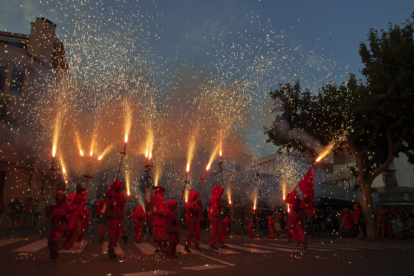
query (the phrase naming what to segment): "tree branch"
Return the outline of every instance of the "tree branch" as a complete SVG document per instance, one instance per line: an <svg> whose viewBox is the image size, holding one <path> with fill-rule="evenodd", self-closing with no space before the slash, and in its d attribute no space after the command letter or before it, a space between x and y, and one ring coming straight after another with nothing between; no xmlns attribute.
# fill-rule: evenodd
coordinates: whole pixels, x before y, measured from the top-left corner
<svg viewBox="0 0 414 276"><path fill-rule="evenodd" d="M378 132L379 127L379 123L376 123L375 131L374 132L371 137L371 139L367 146L361 151L361 155L362 155L373 145L375 141L375 137Z"/></svg>

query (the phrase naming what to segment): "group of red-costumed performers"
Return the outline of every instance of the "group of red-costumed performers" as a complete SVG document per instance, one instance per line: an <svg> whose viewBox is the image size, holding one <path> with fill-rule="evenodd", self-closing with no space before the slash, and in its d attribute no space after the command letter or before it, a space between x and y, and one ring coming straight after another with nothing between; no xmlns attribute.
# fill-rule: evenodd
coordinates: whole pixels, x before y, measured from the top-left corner
<svg viewBox="0 0 414 276"><path fill-rule="evenodd" d="M58 241L61 236L66 237L63 247L67 250L69 250L73 248L77 242L82 242L84 238L84 230L90 226L89 215L89 210L85 204L87 197L87 191L78 184L76 193L66 196L65 192L61 190L57 191L55 198L45 209L46 214L51 217L51 222L50 233L48 241L48 246L50 253L50 257L51 261L56 261L59 255L58 250Z"/></svg>

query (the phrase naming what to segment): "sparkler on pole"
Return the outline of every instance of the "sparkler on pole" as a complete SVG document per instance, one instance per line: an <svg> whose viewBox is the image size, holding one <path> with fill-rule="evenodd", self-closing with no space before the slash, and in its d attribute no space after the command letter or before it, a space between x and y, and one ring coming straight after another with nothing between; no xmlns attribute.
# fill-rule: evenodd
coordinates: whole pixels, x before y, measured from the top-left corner
<svg viewBox="0 0 414 276"><path fill-rule="evenodd" d="M224 183L223 176L222 172L223 174L222 162L223 164L222 157L222 152L220 149L219 158L220 161L218 162L219 168L220 166L220 171L222 182L222 186L224 189Z"/></svg>
<svg viewBox="0 0 414 276"><path fill-rule="evenodd" d="M180 210L181 205L184 194L186 187L186 185L190 183L190 182L186 179L188 179L189 165L190 167L189 163L187 166L186 174L186 178L184 181L183 179L184 185L184 186L180 201L179 206L177 210Z"/></svg>
<svg viewBox="0 0 414 276"><path fill-rule="evenodd" d="M57 167L56 168L54 163L55 161L56 150L56 146L53 146L52 153L52 161L50 171L51 169L53 174L52 179L52 199L54 198L55 194L55 170L59 169Z"/></svg>
<svg viewBox="0 0 414 276"><path fill-rule="evenodd" d="M126 154L126 148L128 139L128 135L125 135L125 144L123 152L120 152L121 156L120 164L119 167L117 175L117 180L119 179L119 175L121 168L123 159Z"/></svg>
<svg viewBox="0 0 414 276"><path fill-rule="evenodd" d="M82 175L82 176L86 178L86 190L88 189L88 185L89 179L93 178L90 174L93 168L94 164L92 162L92 152L90 152L90 158L88 163L86 163L86 174ZM84 151L80 150L80 153L83 158L83 152Z"/></svg>
<svg viewBox="0 0 414 276"><path fill-rule="evenodd" d="M199 189L199 196L200 194L202 185L204 180L207 180L205 177L210 167L210 163L209 166L208 164L205 172L203 176L199 178L201 179L201 183Z"/></svg>
<svg viewBox="0 0 414 276"><path fill-rule="evenodd" d="M147 150L145 157L144 164L145 162L145 170L146 176L143 178L146 179L146 189L150 188L149 187L149 179L151 179L151 177L150 173L152 169L153 163L151 163L151 153L149 153L149 155ZM147 226L148 224L148 217L150 213L147 200L145 200L145 209L147 216L146 215L147 222Z"/></svg>

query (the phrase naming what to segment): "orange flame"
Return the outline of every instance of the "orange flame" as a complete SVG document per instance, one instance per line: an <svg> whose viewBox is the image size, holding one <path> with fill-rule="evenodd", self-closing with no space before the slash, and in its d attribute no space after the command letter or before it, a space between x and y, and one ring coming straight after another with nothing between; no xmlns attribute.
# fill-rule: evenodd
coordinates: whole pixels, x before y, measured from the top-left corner
<svg viewBox="0 0 414 276"><path fill-rule="evenodd" d="M147 158L151 159L152 155L151 151L149 154L149 157Z"/></svg>
<svg viewBox="0 0 414 276"><path fill-rule="evenodd" d="M80 150L80 154L83 158L83 152L84 151Z"/></svg>
<svg viewBox="0 0 414 276"><path fill-rule="evenodd" d="M210 167L210 164L208 164L206 168L206 171L208 171Z"/></svg>
<svg viewBox="0 0 414 276"><path fill-rule="evenodd" d="M328 155L332 150L335 144L333 143L332 143L328 145L325 149L319 156L316 160L316 162L318 162Z"/></svg>
<svg viewBox="0 0 414 276"><path fill-rule="evenodd" d="M148 155L148 151L146 151L145 156L147 159Z"/></svg>
<svg viewBox="0 0 414 276"><path fill-rule="evenodd" d="M125 135L125 143L129 142L128 141L128 135Z"/></svg>
<svg viewBox="0 0 414 276"><path fill-rule="evenodd" d="M90 151L90 155L92 158L93 153L94 152Z"/></svg>
<svg viewBox="0 0 414 276"><path fill-rule="evenodd" d="M210 156L208 163L208 168L210 168L210 167L217 155L220 148L220 144L217 144L213 150Z"/></svg>
<svg viewBox="0 0 414 276"><path fill-rule="evenodd" d="M186 171L189 172L190 166L190 164L187 164L187 166Z"/></svg>
<svg viewBox="0 0 414 276"><path fill-rule="evenodd" d="M222 155L222 151L220 149L220 153L219 154L221 158Z"/></svg>
<svg viewBox="0 0 414 276"><path fill-rule="evenodd" d="M100 160L113 148L113 144L109 144L111 145L107 146L98 158L98 160Z"/></svg>
<svg viewBox="0 0 414 276"><path fill-rule="evenodd" d="M55 157L56 151L56 146L53 146L52 153L52 157Z"/></svg>

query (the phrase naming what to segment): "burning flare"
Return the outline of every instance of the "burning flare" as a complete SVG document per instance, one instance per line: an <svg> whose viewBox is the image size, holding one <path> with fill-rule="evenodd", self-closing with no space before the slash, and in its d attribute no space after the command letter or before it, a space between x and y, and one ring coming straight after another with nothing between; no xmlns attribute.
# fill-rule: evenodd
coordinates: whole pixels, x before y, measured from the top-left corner
<svg viewBox="0 0 414 276"><path fill-rule="evenodd" d="M130 132L132 123L132 111L130 105L130 101L126 98L125 98L122 103L124 111L124 116L125 122L124 120L125 134L125 142L126 144L128 140L128 136Z"/></svg>
<svg viewBox="0 0 414 276"><path fill-rule="evenodd" d="M186 171L189 172L190 166L189 162L187 165Z"/></svg>
<svg viewBox="0 0 414 276"><path fill-rule="evenodd" d="M325 149L319 156L316 160L316 162L318 162L328 155L332 150L335 144L333 143L332 143L328 145Z"/></svg>
<svg viewBox="0 0 414 276"><path fill-rule="evenodd" d="M126 170L126 182L127 194L129 197L130 193L130 171L128 170Z"/></svg>
<svg viewBox="0 0 414 276"><path fill-rule="evenodd" d="M113 145L114 144L109 144L111 145L107 146L98 158L98 160L100 160L112 149Z"/></svg>
<svg viewBox="0 0 414 276"><path fill-rule="evenodd" d="M220 148L220 144L217 144L215 148L213 150L210 156L207 167L208 169L206 170L208 170L216 157L218 153Z"/></svg>
<svg viewBox="0 0 414 276"><path fill-rule="evenodd" d="M56 146L53 146L52 153L52 157L55 157L56 153Z"/></svg>
<svg viewBox="0 0 414 276"><path fill-rule="evenodd" d="M185 194L185 202L187 202L189 197L189 193L188 189L186 189Z"/></svg>
<svg viewBox="0 0 414 276"><path fill-rule="evenodd" d="M80 154L83 158L83 152L84 151L80 150Z"/></svg>

